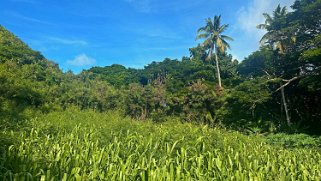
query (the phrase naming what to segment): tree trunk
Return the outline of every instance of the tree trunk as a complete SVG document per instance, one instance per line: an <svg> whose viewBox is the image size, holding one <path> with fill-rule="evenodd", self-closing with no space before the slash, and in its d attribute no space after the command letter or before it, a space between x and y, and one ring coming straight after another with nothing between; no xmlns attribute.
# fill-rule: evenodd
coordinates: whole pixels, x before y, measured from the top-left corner
<svg viewBox="0 0 321 181"><path fill-rule="evenodd" d="M281 90L282 102L283 104L286 117L288 127L289 126L291 126L291 122L290 117L288 111L287 103L285 97L284 91L284 87L282 87Z"/></svg>
<svg viewBox="0 0 321 181"><path fill-rule="evenodd" d="M217 74L219 86L220 90L222 87L221 78L220 73L219 64L217 52L216 46L214 44L215 58L216 64Z"/></svg>

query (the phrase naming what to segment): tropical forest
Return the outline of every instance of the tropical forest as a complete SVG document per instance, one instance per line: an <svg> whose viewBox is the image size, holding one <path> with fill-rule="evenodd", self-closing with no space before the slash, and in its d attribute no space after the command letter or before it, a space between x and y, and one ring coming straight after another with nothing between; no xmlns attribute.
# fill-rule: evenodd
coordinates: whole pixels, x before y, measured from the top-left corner
<svg viewBox="0 0 321 181"><path fill-rule="evenodd" d="M117 63L103 66L92 66L76 73L71 70L62 70L56 61L47 59L41 50L35 50L4 25L0 25L0 180L120 180L262 180L321 180L321 0L294 0L291 6L276 5L271 13L265 12L261 14L265 20L255 26L264 32L257 49L243 59L237 59L230 53L232 42L239 38L228 35L232 25L225 23L225 17L215 12L198 21L203 25L194 30L192 39L196 46L188 48L189 54L179 59L165 58L161 61L151 61L142 68L134 68Z"/></svg>

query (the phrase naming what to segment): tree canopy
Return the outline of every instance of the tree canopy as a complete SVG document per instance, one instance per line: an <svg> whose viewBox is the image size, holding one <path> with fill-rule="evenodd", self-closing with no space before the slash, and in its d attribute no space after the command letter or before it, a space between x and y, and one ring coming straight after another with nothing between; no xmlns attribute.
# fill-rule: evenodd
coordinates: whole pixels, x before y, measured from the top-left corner
<svg viewBox="0 0 321 181"><path fill-rule="evenodd" d="M321 74L321 0L298 0L290 7L294 10L288 12L286 7L277 6L272 14L263 14L265 21L257 27L267 31L261 41L261 47L243 60L235 60L226 51L229 47L228 41L233 39L223 34L229 25L221 24L221 16L206 19L205 26L200 28L197 33L197 38L205 39L203 43L190 48L190 57L184 57L180 60L167 58L160 62L152 62L141 69L127 68L118 64L102 67L93 67L76 75L69 71L63 73L55 63L46 59L41 53L31 49L17 37L0 25L0 119L14 118L16 120L21 120L39 112L45 113L54 110L61 110L70 107L75 107L82 110L87 109L103 112L109 110L120 110L123 114L140 120L151 119L158 122L165 121L170 117L178 117L183 121L200 123L214 126L218 125L244 131L248 131L258 127L262 132L273 131L307 132L313 134L321 134ZM224 89L215 88L223 85Z"/></svg>

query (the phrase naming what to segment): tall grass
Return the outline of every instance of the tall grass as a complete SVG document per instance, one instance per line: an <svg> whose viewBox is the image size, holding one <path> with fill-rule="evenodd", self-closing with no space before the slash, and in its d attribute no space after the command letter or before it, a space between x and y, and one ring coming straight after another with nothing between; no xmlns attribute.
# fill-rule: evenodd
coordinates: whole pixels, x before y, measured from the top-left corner
<svg viewBox="0 0 321 181"><path fill-rule="evenodd" d="M114 113L99 113L89 112L68 111L52 113L34 119L29 123L30 128L19 132L19 136L14 132L6 132L1 134L16 138L12 145L8 146L2 154L0 164L0 179L5 180L321 180L321 155L319 151L313 149L295 148L290 150L272 146L266 143L259 137L247 136L234 132L218 129L210 129L205 126L194 126L190 124L183 124L174 121L156 125L149 122L138 122L127 118L123 118Z"/></svg>

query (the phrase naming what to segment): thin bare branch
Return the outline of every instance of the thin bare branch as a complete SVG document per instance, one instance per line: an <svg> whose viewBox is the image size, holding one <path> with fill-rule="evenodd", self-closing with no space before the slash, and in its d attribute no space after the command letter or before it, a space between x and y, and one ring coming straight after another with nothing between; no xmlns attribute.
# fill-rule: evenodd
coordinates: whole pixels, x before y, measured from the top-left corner
<svg viewBox="0 0 321 181"><path fill-rule="evenodd" d="M287 86L292 82L298 79L300 79L307 76L315 75L319 75L319 73L306 73L308 74L303 74L299 76L296 76L292 78L287 80L285 79L281 80L285 82L286 82L286 83L282 85L277 89L273 92L277 92L283 88Z"/></svg>

